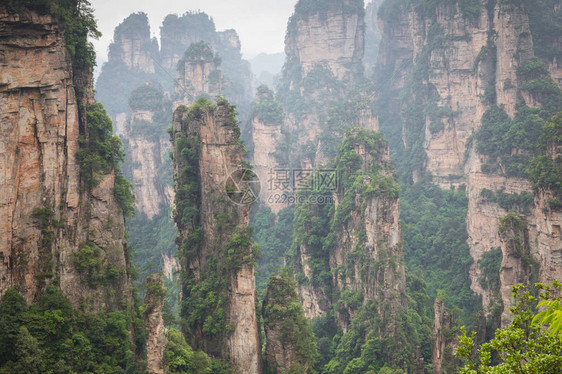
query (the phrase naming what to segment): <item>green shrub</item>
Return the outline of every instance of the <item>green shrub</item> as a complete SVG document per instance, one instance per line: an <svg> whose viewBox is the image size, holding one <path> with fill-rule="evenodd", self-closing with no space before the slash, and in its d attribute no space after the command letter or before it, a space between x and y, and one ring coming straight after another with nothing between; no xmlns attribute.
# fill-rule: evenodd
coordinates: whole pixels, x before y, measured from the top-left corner
<svg viewBox="0 0 562 374"><path fill-rule="evenodd" d="M297 372L297 366L300 366L303 374L311 371L304 370L304 367L312 367L317 356L317 352L314 335L308 322L305 316L296 291L296 285L288 273L287 268L278 275L275 275L270 278L267 288L266 297L263 303L263 314L266 333L271 332L277 333L283 346L292 348L296 357L289 372Z"/></svg>
<svg viewBox="0 0 562 374"><path fill-rule="evenodd" d="M186 342L181 332L174 329L169 329L166 334L167 342L164 353L164 365L166 372L172 374L195 373L229 374L230 370L228 366L219 360L210 358L203 351L194 351Z"/></svg>
<svg viewBox="0 0 562 374"><path fill-rule="evenodd" d="M144 84L133 90L129 96L129 106L133 109L141 109L155 111L162 109L164 96L162 88L155 86L151 84Z"/></svg>
<svg viewBox="0 0 562 374"><path fill-rule="evenodd" d="M96 103L88 107L87 114L87 136L81 135L78 140L80 147L77 153L78 162L80 166L81 177L87 190L94 187L100 183L103 176L115 172L114 194L119 204L125 215L131 215L134 210L134 197L132 185L122 176L119 166L119 162L124 160L122 147L122 143L119 137L113 135L112 123L105 111L102 104Z"/></svg>
<svg viewBox="0 0 562 374"><path fill-rule="evenodd" d="M500 282L500 271L502 259L503 257L502 253L501 248L497 247L498 248L493 248L483 254L481 259L478 261L478 265L482 272L482 276L478 280L481 285L484 289L488 289L493 291L497 293L499 291L501 283Z"/></svg>
<svg viewBox="0 0 562 374"><path fill-rule="evenodd" d="M129 329L132 323L139 321L137 312L111 312L87 313L72 308L70 301L55 286L49 285L41 296L28 307L19 293L12 289L6 291L0 301L0 373L139 373L144 371L140 363L134 361L133 351L136 347L131 344L131 333ZM139 344L144 346L144 341L140 340Z"/></svg>
<svg viewBox="0 0 562 374"><path fill-rule="evenodd" d="M267 125L269 124L274 125L283 123L284 115L283 110L280 103L276 101L273 96L273 92L265 86L260 86L258 89L258 99L253 105L250 118L256 117L262 122Z"/></svg>

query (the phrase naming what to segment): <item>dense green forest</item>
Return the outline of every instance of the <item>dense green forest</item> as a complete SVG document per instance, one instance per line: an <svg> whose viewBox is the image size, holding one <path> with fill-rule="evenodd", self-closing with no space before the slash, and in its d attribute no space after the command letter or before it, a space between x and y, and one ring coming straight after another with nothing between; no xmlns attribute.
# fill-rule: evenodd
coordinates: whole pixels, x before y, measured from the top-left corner
<svg viewBox="0 0 562 374"><path fill-rule="evenodd" d="M158 66L168 57L178 55L178 72L195 59L213 60L224 69L224 95L238 100L236 106L226 99L201 97L172 111L174 79L160 73L134 72L122 62L107 62L97 84L104 104L85 101L84 77L90 73L96 57L89 37L100 37L90 4L84 0L7 1L9 11L28 9L55 16L64 30L65 43L75 74L81 124L76 157L82 191L92 192L108 174L116 177L112 192L127 224L126 269L118 269L103 256L99 245L87 239L79 244L70 261L85 287L115 296L114 284L125 277L132 283L132 296L91 312L86 300L74 305L60 288L60 281L52 271L55 259L50 250L61 227L49 205L35 209L31 217L39 231L36 279L43 291L30 303L12 287L0 295L0 373L146 373L148 332L144 320L162 303L165 342L162 363L166 373L233 373L228 363L216 358L221 347L214 346L236 331L228 319L233 278L242 266L255 270L255 295L263 371L268 374L376 374L432 373L438 356L442 373L559 373L562 366L561 283L538 284L540 267L532 237L540 229L531 215L562 210L562 92L551 71L553 61L562 57L556 42L562 35L560 13L551 11L554 1L386 0L378 10L379 21L396 25L406 16L424 19L424 40L418 54L399 66L381 64L370 77L350 63L347 78L338 79L328 63L319 63L306 71L296 55L288 55L277 88L258 87L256 101L249 104L245 66L233 42L216 30L213 19L201 11L165 17L162 29L162 50L150 35L146 13L133 13L115 31L116 37L141 35L151 42L144 47ZM428 171L428 137L440 135L458 114L440 97L433 83L438 58L450 41L438 21L444 8L473 26L496 6L526 6L535 56L517 65L516 80L502 83L502 90L518 89L513 113L497 97L496 67L499 44L495 30L486 30L485 45L471 65L473 75L484 65L492 77L480 99L485 111L467 140L463 166L478 159L478 176L500 179L503 187L488 186L470 192L467 167L462 175L437 176ZM225 183L224 197L204 186L199 156L204 143L199 135L170 129L173 115L187 123L201 122L219 112L224 114L222 126L232 127L233 145L251 161L255 150L251 134L252 119L281 128L277 148L270 150L280 169L311 171L311 189L294 187L294 203L276 213L263 201L254 204L248 226L242 209L226 198L235 192ZM160 194L174 185L176 200L163 202L151 217L135 209L134 178L140 166L131 156L139 142L151 143L159 157L155 173ZM287 39L296 38L297 26L317 14L326 23L329 12L365 17L364 0L299 0L288 23ZM495 244L474 257L469 236L470 204L476 200L498 214ZM202 201L203 193L210 193L217 241L207 252ZM507 256L517 263L516 283L510 300L504 287ZM122 137L115 136L110 114L129 113ZM186 48L173 35L187 32L199 38ZM278 346L291 364L285 372L278 369ZM336 187L320 184L321 171L338 179ZM166 271L164 282L148 283L149 275ZM366 121L374 118L379 131L366 130ZM437 357L435 343L439 340L444 348ZM236 166L252 171L245 160ZM515 180L522 188L505 188ZM110 54L122 53L114 43ZM434 329L438 318L444 326Z"/></svg>

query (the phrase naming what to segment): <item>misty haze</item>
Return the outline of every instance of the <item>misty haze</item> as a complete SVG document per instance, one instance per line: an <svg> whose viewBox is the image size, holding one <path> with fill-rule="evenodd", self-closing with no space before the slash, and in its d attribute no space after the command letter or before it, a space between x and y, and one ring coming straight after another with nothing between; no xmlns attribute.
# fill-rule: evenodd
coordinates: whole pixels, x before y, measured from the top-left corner
<svg viewBox="0 0 562 374"><path fill-rule="evenodd" d="M0 14L0 373L255 374L339 374L562 373L562 4L562 0L185 0L140 1L74 0L2 0Z"/></svg>

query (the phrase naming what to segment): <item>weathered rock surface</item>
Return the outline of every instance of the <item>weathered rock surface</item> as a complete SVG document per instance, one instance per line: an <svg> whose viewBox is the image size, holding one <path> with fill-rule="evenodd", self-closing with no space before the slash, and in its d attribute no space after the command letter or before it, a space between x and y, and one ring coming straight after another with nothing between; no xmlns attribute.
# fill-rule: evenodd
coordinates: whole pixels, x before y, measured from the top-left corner
<svg viewBox="0 0 562 374"><path fill-rule="evenodd" d="M197 283L210 276L210 271L224 281L225 287L214 291L221 299L224 295L224 316L226 325L231 327L211 334L202 331L204 320L198 321L186 333L188 342L195 348L201 348L212 356L217 356L230 363L233 370L239 373L261 373L260 347L256 313L256 294L253 257L249 242L236 249L236 253L224 253L232 244L233 237L239 238L247 228L251 205L242 203L235 192L227 195L227 185L234 190L242 185L226 184L230 175L240 184L244 175L237 172L244 158L244 151L238 142L239 130L228 104L220 101L216 106L194 106L190 109L181 105L174 113L173 127L174 147L174 170L177 191L176 208L182 210L176 217L180 234L178 241L183 246L182 265L190 279ZM182 202L185 194L178 192L185 189L182 183L191 183L189 189L197 188L198 194ZM195 179L184 180L186 166L196 174ZM193 208L197 213L187 221L184 215ZM195 148L180 148L184 141L191 142ZM191 297L190 289L183 289L183 298ZM195 233L200 239L195 242L192 238ZM210 262L214 263L215 269L209 270ZM231 259L234 255L238 256L236 260ZM238 265L231 261L241 261ZM229 198L235 199L238 204Z"/></svg>
<svg viewBox="0 0 562 374"><path fill-rule="evenodd" d="M124 135L126 123L131 114L128 102L129 96L134 89L148 81L161 82L169 81L170 77L162 77L164 73L159 65L159 49L158 42L155 38L151 39L150 34L150 27L147 14L141 12L133 13L126 18L115 28L112 42L109 47L108 60L103 65L99 76L96 81L96 97L105 107L115 126L115 132L119 135Z"/></svg>
<svg viewBox="0 0 562 374"><path fill-rule="evenodd" d="M383 318L388 318L387 325L381 329L381 335L392 335L394 331L394 317L405 303L404 297L406 288L399 217L400 207L398 196L392 197L382 193L363 196L356 191L354 208L347 223L335 224L341 228L335 248L330 254L330 266L333 272L333 284L340 292L349 291L360 291L363 296L363 302L376 301L378 314ZM351 145L361 160L361 169L367 176L378 166L380 174L388 178L394 179L394 170L391 164L388 145L385 141L377 145L375 151L367 146L364 140L356 137ZM345 305L345 311L335 310L340 327L345 332L352 321L356 306ZM336 197L336 210L347 192L344 188ZM345 276L341 276L336 269L345 269ZM368 185L371 181L369 175L364 183ZM357 253L362 248L362 254Z"/></svg>
<svg viewBox="0 0 562 374"><path fill-rule="evenodd" d="M249 63L241 58L241 44L237 32L231 29L223 31L216 31L214 22L207 14L199 12L188 12L180 16L174 15L168 15L165 19L161 28L161 47L160 54L163 67L173 76L177 70L178 63L192 44L202 41L208 44L221 57L225 83L223 89L224 95L231 101L242 107L250 101L252 96L252 77Z"/></svg>
<svg viewBox="0 0 562 374"><path fill-rule="evenodd" d="M371 76L373 75L378 56L379 47L381 39L381 32L378 26L378 19L377 15L379 7L383 2L383 0L373 0L366 5L365 16L365 45L369 48L365 48L364 59L363 59L367 76Z"/></svg>
<svg viewBox="0 0 562 374"><path fill-rule="evenodd" d="M158 57L158 42L150 37L150 29L146 13L133 13L126 19L115 29L113 42L110 46L108 60L118 60L125 64L129 70L136 72L140 72L152 74L155 73L155 61Z"/></svg>
<svg viewBox="0 0 562 374"><path fill-rule="evenodd" d="M432 357L433 367L433 373L436 374L448 373L446 366L447 364L451 364L454 359L453 356L456 342L450 338L451 329L454 328L453 318L446 310L443 300L437 297L434 303L434 312L435 316L433 328Z"/></svg>
<svg viewBox="0 0 562 374"><path fill-rule="evenodd" d="M162 314L164 303L166 289L164 287L161 275L157 274L147 277L147 293L144 299L146 308L144 319L147 333L147 338L146 342L147 346L147 372L150 374L165 374L163 362L165 348L167 343L166 332L167 330L164 325Z"/></svg>
<svg viewBox="0 0 562 374"><path fill-rule="evenodd" d="M175 90L177 95L180 99L175 103L174 107L181 104L192 104L196 101L198 97L204 96L214 98L222 95L223 87L223 78L219 59L208 44L196 44L204 50L193 50L194 45L188 49L183 57L178 63L177 72L177 77Z"/></svg>
<svg viewBox="0 0 562 374"><path fill-rule="evenodd" d="M340 80L354 78L353 75L361 71L361 67L364 50L364 18L362 12L346 12L347 0L339 4L331 4L328 8L318 12L312 12L306 15L295 14L290 20L285 41L285 50L288 60L295 60L299 62L302 76L304 77L312 70L319 65L328 67L334 76Z"/></svg>
<svg viewBox="0 0 562 374"><path fill-rule="evenodd" d="M0 293L12 286L21 292L29 304L36 299L47 284L56 279L60 279L60 287L76 307L80 304L89 310L114 309L131 299L126 250L123 215L113 194L114 174L105 175L97 187L88 190L84 189L76 156L79 146L78 139L87 126L82 108L93 103L91 80L77 84L75 79L80 72L73 71L71 61L65 46L63 30L51 16L31 12L9 13L0 6L0 49L3 53L0 64ZM86 276L75 268L75 255L81 243L88 243L101 249L101 257L104 264L111 264L120 274L113 285L93 288L86 283Z"/></svg>
<svg viewBox="0 0 562 374"><path fill-rule="evenodd" d="M496 2L493 7L486 7L487 1L480 1L479 11L466 15L459 6L441 5L423 15L410 6L397 9L396 19L380 20L382 35L381 49L378 55L378 67L392 75L391 87L394 91L388 102L394 113L400 113L407 98L398 98L398 89L413 83L405 79L412 74L413 62L429 69L427 81L421 82L428 98L435 106L425 112L424 147L427 159L423 168L433 176L433 182L445 189L465 184L469 201L467 219L468 242L474 262L470 274L472 290L483 296L483 307L488 312L493 298L492 291L483 289L477 279L483 275L477 264L485 252L501 246L503 254L501 285L504 308L504 320L512 303L510 289L516 281L527 280L529 275L516 271L521 261L509 251L499 234L499 218L509 213L495 202L487 201L480 195L483 189L508 193L534 192L528 180L506 176L496 173L482 173L482 166L486 160L467 144L468 139L481 125L482 115L495 103L510 116L514 116L521 98L529 107L537 107L537 98L522 89L516 70L535 56L528 9L521 3ZM549 262L558 263L560 243L555 233L560 214L545 208L545 197L539 193L535 200L534 210L523 215L527 223L530 251L541 265L538 280L546 282L561 278L562 274ZM553 61L547 61L554 80L558 80L558 69ZM405 124L402 130L404 147L412 147L406 141L409 128ZM522 276L508 276L510 269ZM417 175L414 171L414 182Z"/></svg>
<svg viewBox="0 0 562 374"><path fill-rule="evenodd" d="M133 177L132 182L135 189L136 201L136 206L139 211L145 213L149 219L160 212L160 208L170 206L170 197L166 194L165 190L167 186L161 179L159 173L165 162L171 162L165 158L171 149L170 143L164 139L153 139L142 136L128 136L130 153L133 164L132 171Z"/></svg>
<svg viewBox="0 0 562 374"><path fill-rule="evenodd" d="M288 163L299 164L303 168L315 167L326 164L334 155L337 144L326 144L326 139L335 137L341 140L346 129L355 126L361 126L375 131L379 127L373 112L365 108L352 113L355 118L347 118L346 123L335 125L329 123L331 110L344 101L355 102L361 94L366 101L373 101L368 91L349 93L364 78L362 60L364 53L365 33L364 8L355 1L344 0L339 2L330 2L328 7L322 8L303 2L296 3L294 15L290 18L285 39L285 51L287 55L280 86L282 91L280 95L284 102L285 117L284 126L291 135L292 147ZM294 103L298 100L300 105Z"/></svg>

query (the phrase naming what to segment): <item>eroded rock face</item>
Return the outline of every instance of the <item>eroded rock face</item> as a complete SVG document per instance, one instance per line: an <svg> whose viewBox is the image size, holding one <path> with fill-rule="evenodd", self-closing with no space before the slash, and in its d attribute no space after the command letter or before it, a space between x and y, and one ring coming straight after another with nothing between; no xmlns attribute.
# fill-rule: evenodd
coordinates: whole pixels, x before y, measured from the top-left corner
<svg viewBox="0 0 562 374"><path fill-rule="evenodd" d="M245 152L238 142L239 130L233 116L233 108L222 100L215 106L207 102L199 102L190 108L181 106L175 111L173 125L174 149L174 171L176 183L176 220L180 233L178 242L182 247L182 266L191 280L189 286L183 288L183 299L196 298L195 290L200 283L213 285L213 292L219 300L217 305L225 312L212 317L224 321L224 325L212 332L206 331L207 315L193 322L184 332L189 343L195 348L201 348L210 355L220 357L231 364L233 371L241 373L261 373L260 347L255 307L256 294L253 259L248 223L251 206L238 198L242 196L235 191L241 185L235 185L228 181L242 182L244 174L236 171L242 167ZM219 277L221 281L217 284L212 277Z"/></svg>
<svg viewBox="0 0 562 374"><path fill-rule="evenodd" d="M160 179L159 170L163 167L164 163L170 161L165 159L171 148L170 143L163 139L154 141L154 139L141 136L129 136L130 155L133 162L133 177L132 182L135 188L136 202L137 209L147 215L148 219L159 213L161 208L170 206L170 197L165 192L166 185Z"/></svg>
<svg viewBox="0 0 562 374"><path fill-rule="evenodd" d="M333 270L333 284L341 292L349 291L353 292L360 291L363 296L363 302L375 301L378 306L377 311L382 318L389 318L385 327L381 329L381 335L392 335L394 331L394 318L390 317L396 315L405 303L405 270L402 258L401 232L399 223L400 207L398 196L391 196L381 193L364 196L356 191L354 207L351 211L349 221L342 224L335 249L330 254L330 266ZM373 152L361 138L354 139L353 146L361 161L361 169L366 175L364 183L369 185L372 177L368 174L378 165L381 175L392 180L394 176L394 170L391 164L388 144L381 141ZM335 310L340 327L345 332L352 320L357 306L347 304L344 310ZM346 198L347 190L340 191L336 199L336 210ZM345 269L345 276L341 275L336 269ZM358 257L357 252L361 247L363 253Z"/></svg>
<svg viewBox="0 0 562 374"><path fill-rule="evenodd" d="M144 319L147 333L147 356L146 360L147 364L147 372L150 374L164 374L165 372L163 363L164 353L167 344L166 331L163 320L162 313L166 291L163 284L162 276L158 274L154 274L147 277L147 293L144 300L146 308Z"/></svg>
<svg viewBox="0 0 562 374"><path fill-rule="evenodd" d="M132 14L117 27L114 33L114 39L109 51L109 60L118 60L125 64L130 71L147 73L151 74L155 73L155 64L154 59L157 58L158 48L158 44L156 40L152 40L150 36L150 29L147 16L145 13Z"/></svg>
<svg viewBox="0 0 562 374"><path fill-rule="evenodd" d="M76 155L79 148L78 139L87 125L81 108L93 103L91 76L83 81L77 81L80 72L73 71L72 64L64 43L64 32L51 16L26 11L10 13L0 6L0 49L4 52L0 61L0 274L0 293L12 286L21 292L29 304L39 296L46 285L58 277L62 290L76 307L81 303L87 310L116 309L121 301L129 302L131 298L124 234L124 220L119 206L113 194L114 174L104 175L98 186L88 190L83 187ZM76 252L85 244L101 249L100 256L104 265L110 264L120 273L112 285L93 287L88 284L87 276L75 268ZM78 97L78 92L84 92L83 96Z"/></svg>
<svg viewBox="0 0 562 374"><path fill-rule="evenodd" d="M151 39L148 17L145 13L140 12L131 14L126 18L115 28L112 42L109 47L108 60L103 65L99 76L96 81L96 98L103 103L114 124L116 134L124 135L127 121L131 114L128 102L129 96L134 89L148 81L164 81L161 77L162 69L159 65L159 49L158 42L155 38Z"/></svg>
<svg viewBox="0 0 562 374"><path fill-rule="evenodd" d="M481 117L490 106L490 102L485 98L487 89L496 91L497 104L512 116L515 111L517 84L516 70L534 56L528 17L523 6L514 4L497 4L493 10L488 11L482 2L478 16L467 16L454 6L441 6L436 9L436 22L432 25L429 19L418 15L412 8L402 12L397 21L381 23L383 38L379 55L379 68L392 68L396 77L393 81L397 88L402 86L410 68L406 62L427 55L430 72L427 85L432 88L437 99L435 117L427 116L424 147L428 156L426 169L434 175L436 182L444 188L449 188L450 182L447 177L451 175L463 175L464 154L468 137L479 127ZM488 36L490 32L494 33L495 48L490 45ZM437 48L433 42L437 37L440 43Z"/></svg>
<svg viewBox="0 0 562 374"><path fill-rule="evenodd" d="M371 77L374 72L375 66L377 61L379 46L381 39L381 33L378 25L377 16L378 10L383 1L384 0L373 0L366 5L365 16L365 45L369 47L365 49L364 63L366 70L366 74Z"/></svg>
<svg viewBox="0 0 562 374"><path fill-rule="evenodd" d="M174 15L168 15L165 19L161 28L161 47L160 54L162 65L170 74L175 75L178 67L178 63L193 43L205 42L221 57L225 83L223 88L224 96L241 107L251 101L252 93L252 77L249 63L241 58L241 44L237 32L231 29L223 31L216 31L214 22L207 14L198 12L188 12L180 16Z"/></svg>
<svg viewBox="0 0 562 374"><path fill-rule="evenodd" d="M397 91L414 83L406 79L412 76L412 62L428 70L427 81L420 82L415 91L419 94L423 86L426 102L421 105L435 105L423 115L423 146L427 159L422 168L432 174L434 183L445 189L454 188L465 185L468 197L467 230L469 237L468 242L474 262L470 272L471 288L483 298L483 307L486 313L495 302L493 291L484 289L478 280L483 275L478 263L484 254L494 248L501 248L503 255L500 292L504 307L503 323L512 304L510 287L517 282L530 280L528 271L519 271L521 259L507 248L508 239L500 236L500 218L509 213L496 202L485 200L482 190L499 191L510 194L534 193L529 180L506 176L502 173L483 173L482 166L487 160L468 144L468 139L481 125L482 115L495 104L513 118L520 100L530 107L538 107L540 101L531 93L524 90L517 70L534 57L533 36L529 18L529 9L523 4L497 2L492 8L481 0L479 11L467 15L459 6L441 5L423 14L407 6L398 9L393 20L388 13L379 21L382 32L381 50L378 55L378 67L394 77L389 82L394 93L387 99L393 113L399 113L409 106L408 98L398 98ZM536 279L547 283L562 277L562 273L548 262L558 262L560 243L555 233L560 214L545 207L545 198L541 191L536 197L532 211L521 214L527 225L529 250L541 265ZM407 141L414 119L403 120L402 141L406 148L414 146ZM558 80L555 60L547 61L554 81ZM413 180L417 180L418 173L414 171Z"/></svg>
<svg viewBox="0 0 562 374"><path fill-rule="evenodd" d="M362 59L364 52L364 14L358 11L346 12L345 7L348 1L344 1L339 5L333 5L321 11L301 15L296 13L290 20L285 43L285 50L288 60L294 60L299 61L302 76L305 76L318 65L328 67L337 79L351 78L361 70Z"/></svg>
<svg viewBox="0 0 562 374"><path fill-rule="evenodd" d="M194 46L189 48L183 58L179 61L177 71L178 71L175 90L177 95L181 99L175 103L174 107L183 103L188 105L194 103L198 97L204 96L214 98L223 94L223 78L219 59L208 44L197 43L202 50L195 51Z"/></svg>
<svg viewBox="0 0 562 374"><path fill-rule="evenodd" d="M449 373L448 369L455 370L454 366L450 368L446 366L452 364L454 351L457 343L454 338L453 341L446 335L450 335L450 331L454 326L453 321L453 317L446 311L444 303L442 299L436 298L434 305L434 310L435 316L433 328L432 358L433 366L433 373L436 374Z"/></svg>

